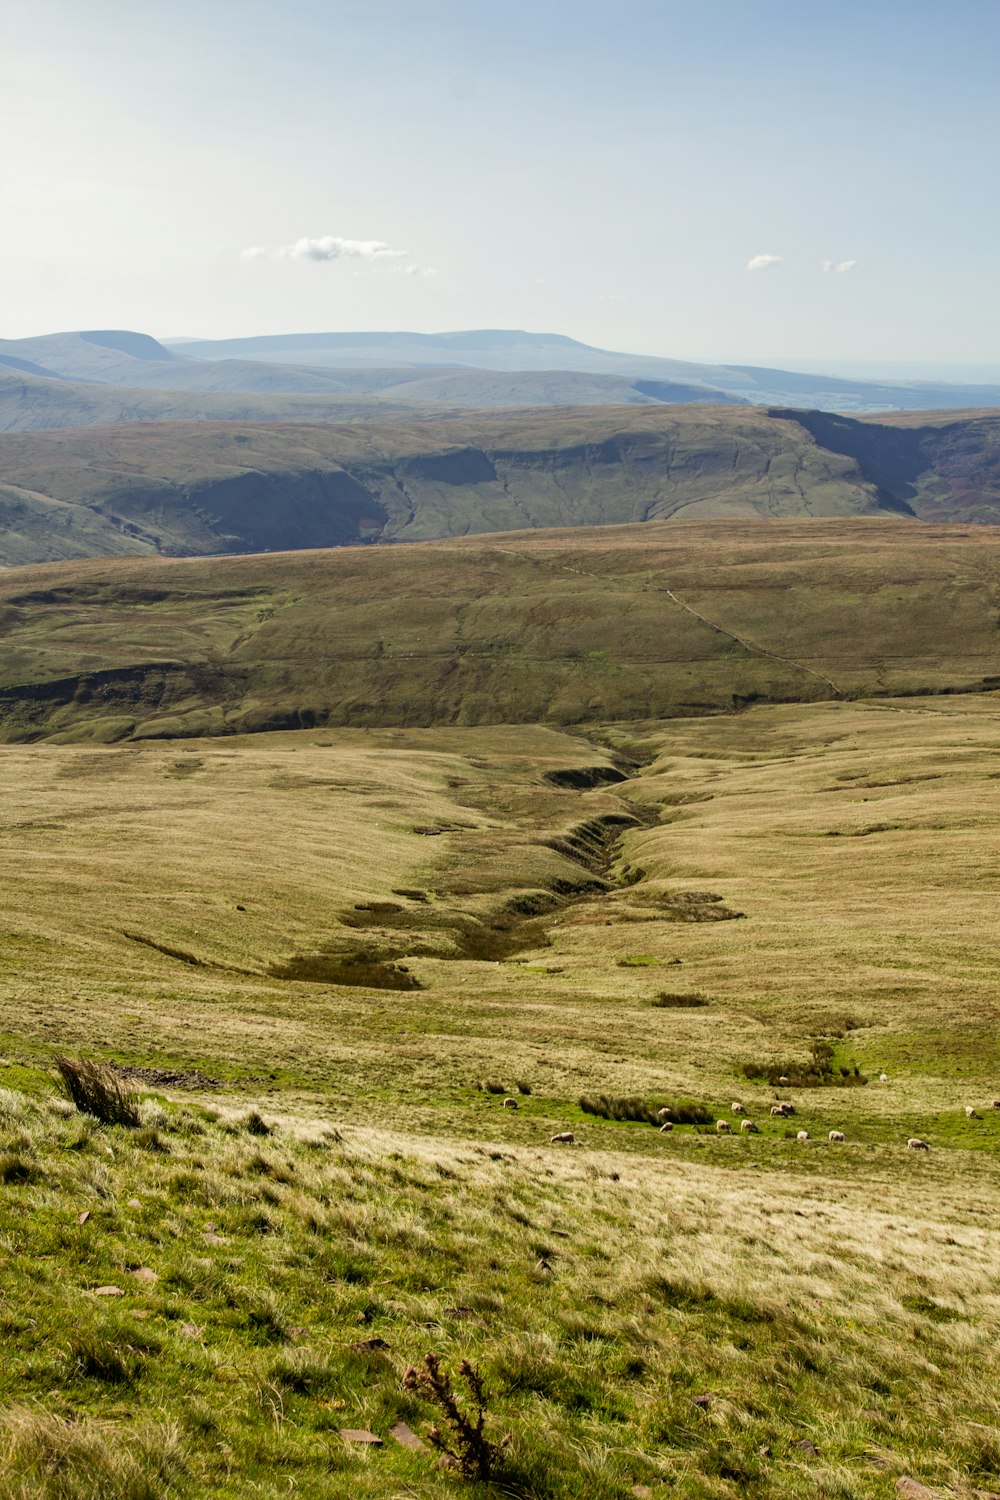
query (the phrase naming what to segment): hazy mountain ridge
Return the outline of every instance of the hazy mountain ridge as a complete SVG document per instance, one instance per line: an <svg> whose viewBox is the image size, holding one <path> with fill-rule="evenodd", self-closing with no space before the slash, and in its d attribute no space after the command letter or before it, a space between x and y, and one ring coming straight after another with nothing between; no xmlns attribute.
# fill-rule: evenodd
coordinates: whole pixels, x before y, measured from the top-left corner
<svg viewBox="0 0 1000 1500"><path fill-rule="evenodd" d="M111 331L57 334L18 340L0 340L0 367L43 378L150 389L269 394L309 393L380 394L460 406L674 402L738 402L862 412L1000 406L1000 385L957 385L921 382L875 382L741 365L716 365L597 349L561 335L510 330L485 330L438 334L372 332L276 335L212 341L188 340L172 348L142 333Z"/></svg>

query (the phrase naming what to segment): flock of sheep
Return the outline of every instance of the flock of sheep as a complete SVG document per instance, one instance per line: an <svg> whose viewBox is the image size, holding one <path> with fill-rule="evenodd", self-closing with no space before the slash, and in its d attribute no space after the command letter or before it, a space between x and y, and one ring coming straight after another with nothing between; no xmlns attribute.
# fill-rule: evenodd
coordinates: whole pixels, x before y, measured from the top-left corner
<svg viewBox="0 0 1000 1500"><path fill-rule="evenodd" d="M758 1126L746 1116L747 1112L742 1102L734 1101L731 1105L732 1114L740 1117L740 1133L759 1134ZM770 1113L773 1117L788 1118L796 1113L794 1105L788 1102L777 1102L771 1106ZM673 1121L669 1118L672 1112L669 1107L663 1107L657 1113L661 1134L673 1131ZM555 1134L551 1139L551 1143L573 1144L575 1140L573 1132L566 1131ZM907 1140L907 1148L917 1150L930 1150L929 1143L920 1138L912 1137ZM832 1128L827 1134L830 1143L846 1143L846 1137L843 1131ZM732 1134L732 1126L729 1120L721 1119L716 1122L717 1134ZM965 1115L972 1120L982 1118L973 1105L965 1105ZM799 1143L811 1140L809 1132L803 1129L797 1132L796 1139ZM505 1098L502 1107L518 1109L518 1101L513 1098ZM1000 1110L1000 1099L993 1099L990 1107L995 1110ZM882 1074L879 1082L888 1083L888 1075ZM779 1085L788 1083L789 1079L779 1078Z"/></svg>

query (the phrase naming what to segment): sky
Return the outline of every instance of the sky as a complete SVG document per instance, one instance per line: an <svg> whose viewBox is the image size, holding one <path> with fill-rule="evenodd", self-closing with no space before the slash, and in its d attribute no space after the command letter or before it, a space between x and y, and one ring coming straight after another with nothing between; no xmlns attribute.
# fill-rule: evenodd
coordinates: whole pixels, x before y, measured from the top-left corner
<svg viewBox="0 0 1000 1500"><path fill-rule="evenodd" d="M557 332L606 347L693 360L810 366L974 366L1000 363L999 0L627 0L279 0L0 0L0 337L18 338L70 328L133 328L164 338L339 330L519 328Z"/></svg>

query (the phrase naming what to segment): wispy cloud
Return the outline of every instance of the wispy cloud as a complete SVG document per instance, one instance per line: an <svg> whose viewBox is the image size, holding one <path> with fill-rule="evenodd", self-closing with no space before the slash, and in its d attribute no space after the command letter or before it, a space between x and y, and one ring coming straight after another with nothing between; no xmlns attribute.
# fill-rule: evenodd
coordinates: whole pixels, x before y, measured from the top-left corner
<svg viewBox="0 0 1000 1500"><path fill-rule="evenodd" d="M857 261L852 259L836 262L832 260L826 259L821 262L821 270L825 273L830 273L841 274L850 272L858 265Z"/></svg>
<svg viewBox="0 0 1000 1500"><path fill-rule="evenodd" d="M778 255L768 254L758 254L751 258L747 264L746 269L749 272L753 272L765 270L781 262L782 257Z"/></svg>
<svg viewBox="0 0 1000 1500"><path fill-rule="evenodd" d="M304 237L292 243L275 247L251 246L242 252L242 260L265 258L304 260L315 262L329 262L341 259L362 259L371 261L399 259L408 255L408 251L393 248L384 242L375 240L357 240L334 236Z"/></svg>

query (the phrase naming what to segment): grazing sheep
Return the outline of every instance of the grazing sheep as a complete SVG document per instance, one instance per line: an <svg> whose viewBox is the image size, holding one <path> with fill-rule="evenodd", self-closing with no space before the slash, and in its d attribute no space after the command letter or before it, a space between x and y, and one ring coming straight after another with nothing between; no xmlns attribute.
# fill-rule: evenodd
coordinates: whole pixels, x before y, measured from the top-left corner
<svg viewBox="0 0 1000 1500"><path fill-rule="evenodd" d="M668 1120L661 1124L660 1129L660 1133L668 1133L672 1131L673 1127L673 1123Z"/></svg>
<svg viewBox="0 0 1000 1500"><path fill-rule="evenodd" d="M879 1082L884 1084L889 1082L889 1078L887 1074L881 1073L879 1078Z"/></svg>
<svg viewBox="0 0 1000 1500"><path fill-rule="evenodd" d="M830 1142L845 1143L846 1139L845 1134L838 1130L830 1130L828 1138Z"/></svg>
<svg viewBox="0 0 1000 1500"><path fill-rule="evenodd" d="M759 1133L757 1125L752 1121L748 1119L743 1119L741 1122L741 1132L752 1133Z"/></svg>
<svg viewBox="0 0 1000 1500"><path fill-rule="evenodd" d="M799 1143L809 1141L810 1137L809 1132L805 1130L800 1130L797 1134L796 1138Z"/></svg>
<svg viewBox="0 0 1000 1500"><path fill-rule="evenodd" d="M718 1120L716 1125L717 1133L731 1133L731 1127L729 1122L725 1120Z"/></svg>
<svg viewBox="0 0 1000 1500"><path fill-rule="evenodd" d="M563 1132L555 1134L551 1139L551 1143L574 1143L574 1134L571 1132Z"/></svg>
<svg viewBox="0 0 1000 1500"><path fill-rule="evenodd" d="M664 1106L657 1111L657 1119L663 1121L668 1120L672 1113L672 1109L670 1107Z"/></svg>
<svg viewBox="0 0 1000 1500"><path fill-rule="evenodd" d="M972 1105L967 1105L965 1108L966 1117L972 1119L980 1119L981 1117Z"/></svg>
<svg viewBox="0 0 1000 1500"><path fill-rule="evenodd" d="M919 1138L910 1138L907 1142L908 1149L925 1150L930 1150L929 1146L927 1142Z"/></svg>
<svg viewBox="0 0 1000 1500"><path fill-rule="evenodd" d="M744 1106L738 1102L733 1102L731 1105L731 1112L738 1115L743 1115L745 1112Z"/></svg>
<svg viewBox="0 0 1000 1500"><path fill-rule="evenodd" d="M780 1103L772 1106L770 1112L772 1116L785 1117L788 1111L786 1105Z"/></svg>
<svg viewBox="0 0 1000 1500"><path fill-rule="evenodd" d="M790 1080L787 1076L781 1075L778 1080L779 1085L784 1086L789 1086Z"/></svg>
<svg viewBox="0 0 1000 1500"><path fill-rule="evenodd" d="M517 1110L519 1106L517 1100L512 1097L508 1097L503 1100L503 1108Z"/></svg>

